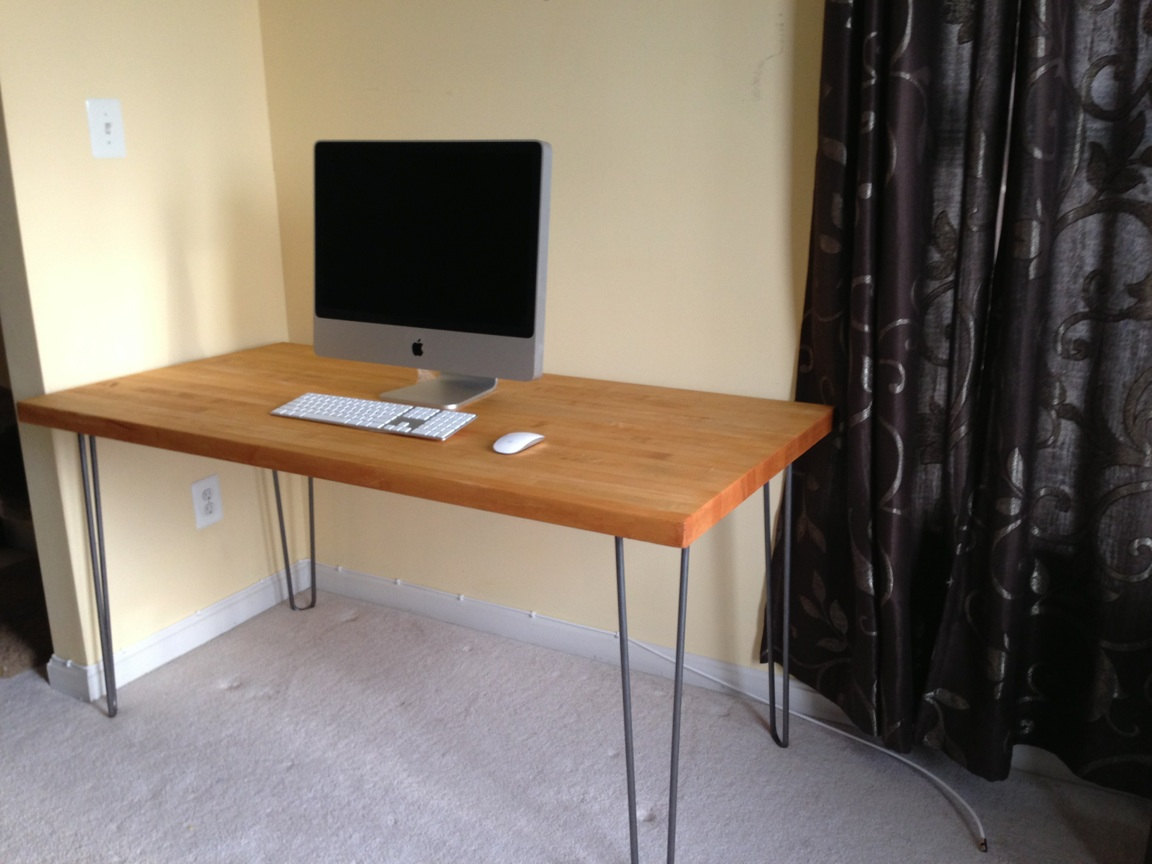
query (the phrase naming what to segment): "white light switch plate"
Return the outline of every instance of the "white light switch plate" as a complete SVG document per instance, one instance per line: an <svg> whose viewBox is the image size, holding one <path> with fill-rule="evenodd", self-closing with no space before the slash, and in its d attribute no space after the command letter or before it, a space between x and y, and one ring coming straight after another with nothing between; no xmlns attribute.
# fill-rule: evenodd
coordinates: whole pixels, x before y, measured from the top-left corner
<svg viewBox="0 0 1152 864"><path fill-rule="evenodd" d="M86 103L91 143L93 156L97 158L126 158L126 153L124 132L120 101L116 99L88 99Z"/></svg>

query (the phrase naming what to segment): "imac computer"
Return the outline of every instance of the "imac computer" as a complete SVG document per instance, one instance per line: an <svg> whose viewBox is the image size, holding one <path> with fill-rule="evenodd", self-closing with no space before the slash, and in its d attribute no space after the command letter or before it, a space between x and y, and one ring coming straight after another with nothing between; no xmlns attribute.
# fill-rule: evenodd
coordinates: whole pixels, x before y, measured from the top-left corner
<svg viewBox="0 0 1152 864"><path fill-rule="evenodd" d="M320 355L425 369L416 385L382 394L391 401L454 409L493 390L498 378L529 380L541 375L542 363L551 158L547 142L513 141L319 141L315 146L315 289L314 350Z"/></svg>

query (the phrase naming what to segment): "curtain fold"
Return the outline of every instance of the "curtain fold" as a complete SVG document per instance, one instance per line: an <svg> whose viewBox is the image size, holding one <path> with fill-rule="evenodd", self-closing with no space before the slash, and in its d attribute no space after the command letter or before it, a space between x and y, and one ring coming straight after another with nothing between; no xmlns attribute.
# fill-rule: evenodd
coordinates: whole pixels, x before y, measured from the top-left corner
<svg viewBox="0 0 1152 864"><path fill-rule="evenodd" d="M1085 778L1152 796L1152 131L1145 120L1152 88L1152 11L1136 2L831 0L826 5L813 220L796 398L837 406L835 432L794 466L792 666L796 676L836 702L859 727L898 751L929 742L985 778L1005 777L1017 742L1049 749Z"/></svg>

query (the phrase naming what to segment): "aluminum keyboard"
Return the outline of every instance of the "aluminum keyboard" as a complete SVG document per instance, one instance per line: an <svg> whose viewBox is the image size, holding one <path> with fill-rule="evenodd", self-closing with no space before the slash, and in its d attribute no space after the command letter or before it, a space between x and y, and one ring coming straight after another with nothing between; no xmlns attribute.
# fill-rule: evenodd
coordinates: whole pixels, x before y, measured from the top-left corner
<svg viewBox="0 0 1152 864"><path fill-rule="evenodd" d="M306 393L272 410L272 415L322 422L355 428L420 438L443 441L478 416L467 412L426 407L361 398L313 393Z"/></svg>

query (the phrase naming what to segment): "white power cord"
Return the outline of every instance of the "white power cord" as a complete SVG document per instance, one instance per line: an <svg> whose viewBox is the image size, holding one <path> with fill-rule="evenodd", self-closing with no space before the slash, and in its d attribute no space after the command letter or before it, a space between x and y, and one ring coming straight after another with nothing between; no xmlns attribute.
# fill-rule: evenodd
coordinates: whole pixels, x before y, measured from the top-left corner
<svg viewBox="0 0 1152 864"><path fill-rule="evenodd" d="M803 720L875 750L901 762L922 774L957 803L968 813L976 827L978 848L982 852L988 852L988 841L984 827L978 815L962 796L941 778L901 754L885 748L845 730L802 713L789 709L789 715ZM764 705L769 705L769 700L743 690L721 679L686 664L684 669L721 686L727 690ZM629 643L667 662L674 664L675 659L641 642L629 638ZM773 717L770 722L775 723L777 718Z"/></svg>

